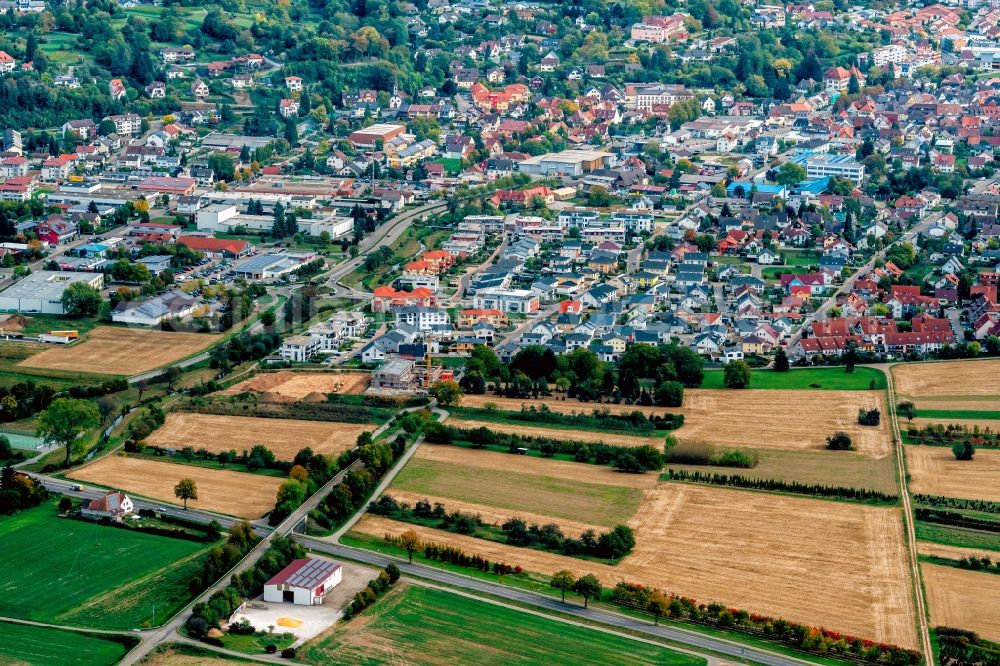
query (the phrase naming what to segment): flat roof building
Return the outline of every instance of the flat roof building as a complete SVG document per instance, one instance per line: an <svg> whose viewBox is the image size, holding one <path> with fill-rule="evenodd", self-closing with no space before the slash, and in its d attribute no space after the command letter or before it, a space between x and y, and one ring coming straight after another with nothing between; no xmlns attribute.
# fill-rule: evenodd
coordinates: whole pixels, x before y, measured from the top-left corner
<svg viewBox="0 0 1000 666"><path fill-rule="evenodd" d="M570 149L555 153L549 153L529 158L518 163L519 171L534 175L544 175L579 176L592 171L612 167L615 159L613 154L601 150Z"/></svg>
<svg viewBox="0 0 1000 666"><path fill-rule="evenodd" d="M401 135L405 132L405 126L385 123L378 123L354 132L349 137L349 141L354 145L360 148L374 149L378 140L380 140L384 143L389 141L394 138Z"/></svg>
<svg viewBox="0 0 1000 666"><path fill-rule="evenodd" d="M45 271L40 271L24 278L4 291L0 295L0 311L62 315L66 312L61 301L64 291L73 283L80 282L99 289L103 287L104 277L102 273Z"/></svg>

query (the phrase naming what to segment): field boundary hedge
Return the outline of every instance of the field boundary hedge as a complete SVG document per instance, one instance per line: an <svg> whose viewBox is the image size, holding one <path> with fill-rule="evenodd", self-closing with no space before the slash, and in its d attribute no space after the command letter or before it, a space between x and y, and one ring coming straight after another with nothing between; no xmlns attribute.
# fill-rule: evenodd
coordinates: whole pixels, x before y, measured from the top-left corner
<svg viewBox="0 0 1000 666"><path fill-rule="evenodd" d="M787 493L799 495L823 497L877 504L894 504L898 502L898 496L867 489L832 486L775 480L714 473L710 474L698 471L691 472L669 468L660 478L664 480L723 486L745 489Z"/></svg>

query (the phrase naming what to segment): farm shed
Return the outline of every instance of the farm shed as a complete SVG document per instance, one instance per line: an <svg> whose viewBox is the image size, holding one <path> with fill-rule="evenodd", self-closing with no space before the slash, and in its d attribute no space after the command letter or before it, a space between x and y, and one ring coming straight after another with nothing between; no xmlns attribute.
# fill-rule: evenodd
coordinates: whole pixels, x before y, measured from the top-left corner
<svg viewBox="0 0 1000 666"><path fill-rule="evenodd" d="M264 584L263 600L269 602L286 602L302 605L322 605L326 593L342 581L342 569L340 564L327 560L309 558L295 560Z"/></svg>

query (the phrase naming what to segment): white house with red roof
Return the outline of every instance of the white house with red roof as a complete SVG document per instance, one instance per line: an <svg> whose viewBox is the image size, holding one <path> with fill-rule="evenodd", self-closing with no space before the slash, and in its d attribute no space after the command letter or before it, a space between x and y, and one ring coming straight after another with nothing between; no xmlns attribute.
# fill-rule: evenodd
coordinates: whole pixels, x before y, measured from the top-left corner
<svg viewBox="0 0 1000 666"><path fill-rule="evenodd" d="M287 88L290 92L298 92L302 91L303 87L302 79L297 76L287 76L283 79Z"/></svg>
<svg viewBox="0 0 1000 666"><path fill-rule="evenodd" d="M127 94L126 88L121 79L112 79L109 83L109 93L113 100L119 101L125 98Z"/></svg>
<svg viewBox="0 0 1000 666"><path fill-rule="evenodd" d="M85 517L97 519L106 519L120 521L126 516L132 513L134 509L133 501L124 493L116 491L108 493L104 497L97 499L86 499L81 506L81 514Z"/></svg>
<svg viewBox="0 0 1000 666"><path fill-rule="evenodd" d="M26 176L28 172L28 163L27 159L21 156L12 156L0 161L0 176L7 178Z"/></svg>
<svg viewBox="0 0 1000 666"><path fill-rule="evenodd" d="M264 583L263 601L275 603L291 603L299 605L321 605L327 593L341 583L343 571L339 563L317 558L307 558L295 560Z"/></svg>
<svg viewBox="0 0 1000 666"><path fill-rule="evenodd" d="M0 51L0 74L12 73L15 68L15 59L6 52L1 50Z"/></svg>

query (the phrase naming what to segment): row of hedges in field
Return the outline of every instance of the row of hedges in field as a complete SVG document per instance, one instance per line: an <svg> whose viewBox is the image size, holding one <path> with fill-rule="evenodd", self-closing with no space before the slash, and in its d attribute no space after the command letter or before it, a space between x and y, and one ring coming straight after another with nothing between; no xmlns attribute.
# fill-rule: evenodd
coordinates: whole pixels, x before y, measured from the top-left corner
<svg viewBox="0 0 1000 666"><path fill-rule="evenodd" d="M916 519L921 521L969 529L994 532L1000 532L1000 520L992 520L971 516L957 512L917 507L914 512Z"/></svg>
<svg viewBox="0 0 1000 666"><path fill-rule="evenodd" d="M995 513L1000 514L1000 502L995 502L984 500L962 499L932 495L917 494L912 497L917 504L922 505L980 512L987 513Z"/></svg>
<svg viewBox="0 0 1000 666"><path fill-rule="evenodd" d="M934 629L938 638L940 663L944 666L1000 666L1000 644L980 638L975 632L955 628L939 626Z"/></svg>
<svg viewBox="0 0 1000 666"><path fill-rule="evenodd" d="M467 416L471 418L480 418L484 416L483 411L492 419L496 419L550 425L561 425L574 426L604 430L617 430L625 432L651 432L657 430L672 430L682 427L685 418L680 414L646 414L638 409L628 413L612 413L608 408L596 408L589 412L579 412L565 413L553 411L546 405L537 406L525 406L519 411L490 408L482 410L459 408L452 409L456 416Z"/></svg>
<svg viewBox="0 0 1000 666"><path fill-rule="evenodd" d="M959 442L968 442L977 447L988 448L1000 447L1000 432L995 432L988 428L982 430L978 425L971 428L965 425L953 424L929 424L921 428L915 425L910 425L906 431L907 438L914 443L941 446L949 446Z"/></svg>
<svg viewBox="0 0 1000 666"><path fill-rule="evenodd" d="M872 490L795 482L745 477L740 475L710 474L698 471L690 472L671 468L660 477L667 480L726 486L738 488L816 496L875 503L895 504L898 500L898 496Z"/></svg>

